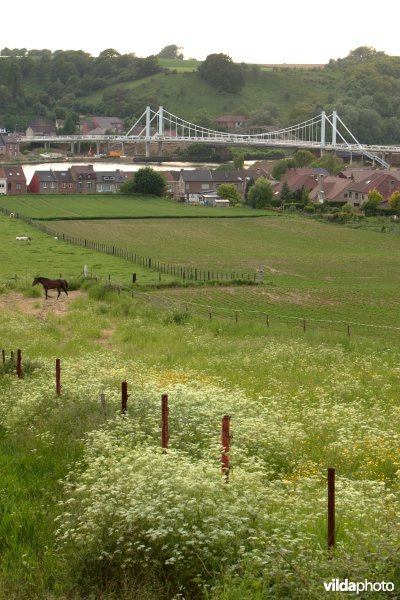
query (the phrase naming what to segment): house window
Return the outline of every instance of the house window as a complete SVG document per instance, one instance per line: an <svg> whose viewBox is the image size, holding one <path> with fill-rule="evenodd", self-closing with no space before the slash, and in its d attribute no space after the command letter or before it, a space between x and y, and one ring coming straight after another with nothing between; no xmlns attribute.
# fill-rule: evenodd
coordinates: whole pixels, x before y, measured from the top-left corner
<svg viewBox="0 0 400 600"><path fill-rule="evenodd" d="M208 183L204 183L206 184L201 184L201 189L204 190L208 190L210 187Z"/></svg>
<svg viewBox="0 0 400 600"><path fill-rule="evenodd" d="M358 193L355 193L355 199L358 199L359 195Z"/></svg>
<svg viewBox="0 0 400 600"><path fill-rule="evenodd" d="M66 183L62 183L62 186L61 186L64 190L66 187Z"/></svg>
<svg viewBox="0 0 400 600"><path fill-rule="evenodd" d="M47 183L43 183L43 188L46 189L47 187Z"/></svg>
<svg viewBox="0 0 400 600"><path fill-rule="evenodd" d="M344 193L344 198L347 198L348 196L348 194L346 193Z"/></svg>
<svg viewBox="0 0 400 600"><path fill-rule="evenodd" d="M53 182L50 183L50 188L54 189L55 187L55 183Z"/></svg>
<svg viewBox="0 0 400 600"><path fill-rule="evenodd" d="M87 187L88 189L92 189L93 185L93 182L89 181L87 183Z"/></svg>
<svg viewBox="0 0 400 600"><path fill-rule="evenodd" d="M72 183L69 183L68 186L69 189L72 189Z"/></svg>

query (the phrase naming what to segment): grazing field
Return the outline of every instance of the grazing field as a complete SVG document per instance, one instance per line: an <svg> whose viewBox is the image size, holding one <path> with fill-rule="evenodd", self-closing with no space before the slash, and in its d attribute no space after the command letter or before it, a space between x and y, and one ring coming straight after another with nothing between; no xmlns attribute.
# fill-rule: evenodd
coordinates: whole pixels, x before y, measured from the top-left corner
<svg viewBox="0 0 400 600"><path fill-rule="evenodd" d="M190 206L184 203L179 203L165 198L147 197L132 197L117 194L107 195L84 195L80 194L74 195L37 195L27 196L0 196L0 206L13 212L36 219L57 219L107 218L186 217L264 216L267 212L246 207L218 208L203 206Z"/></svg>
<svg viewBox="0 0 400 600"><path fill-rule="evenodd" d="M136 272L138 285L159 283L159 274L132 263L113 256L71 245L58 239L54 239L23 222L4 216L0 214L0 284L10 283L11 279L22 285L30 286L33 278L37 276L43 276L49 278L59 278L60 272L65 279L77 279L83 274L84 266L88 266L88 274L103 280L111 276L111 281L127 285L132 281L132 273ZM28 236L33 239L29 242L16 241L16 237L22 235ZM163 281L172 280L167 275L163 275Z"/></svg>
<svg viewBox="0 0 400 600"><path fill-rule="evenodd" d="M211 270L256 272L260 265L264 267L265 285L254 288L224 290L211 288L170 292L177 298L222 308L267 311L293 316L390 325L400 327L398 309L400 282L399 236L345 228L300 217L279 216L260 219L187 220L115 221L97 221L57 222L57 229L76 236L108 243L117 238L118 245L142 255L174 264Z"/></svg>
<svg viewBox="0 0 400 600"><path fill-rule="evenodd" d="M0 359L0 463L3 490L0 517L0 599L109 600L287 600L320 600L332 579L390 583L390 590L375 597L399 598L400 494L400 382L398 330L360 328L351 337L329 326L320 329L278 326L273 318L268 328L262 312L361 321L373 325L398 325L399 236L334 226L299 217L286 215L256 219L163 219L60 221L50 224L74 235L113 244L166 261L215 269L254 269L264 264L265 283L253 286L194 285L156 290L159 274L120 259L56 240L17 220L0 215L0 284L0 327L4 362ZM102 282L86 282L84 287L58 299L31 296L30 273L57 276L60 271L78 276L85 263L97 274L128 282L134 269L147 288L118 294ZM336 468L336 550L327 550L327 467ZM224 414L232 417L229 483L221 474L221 421ZM169 450L161 449L161 394L169 394ZM55 393L55 357L61 359L61 396ZM121 382L128 382L128 410L121 415ZM16 349L22 349L22 378L16 377ZM31 244L14 240L17 235L31 235ZM210 320L205 308L214 302L217 309ZM14 273L27 282L15 289ZM360 593L357 598L368 599L371 593Z"/></svg>

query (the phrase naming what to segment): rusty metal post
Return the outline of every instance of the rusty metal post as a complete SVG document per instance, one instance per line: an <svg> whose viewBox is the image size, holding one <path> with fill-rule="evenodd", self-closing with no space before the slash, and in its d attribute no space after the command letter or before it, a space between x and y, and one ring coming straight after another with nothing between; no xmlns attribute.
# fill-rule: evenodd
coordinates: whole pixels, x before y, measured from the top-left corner
<svg viewBox="0 0 400 600"><path fill-rule="evenodd" d="M2 361L4 365L5 362L5 351L3 348L2 353Z"/></svg>
<svg viewBox="0 0 400 600"><path fill-rule="evenodd" d="M21 351L19 348L17 351L17 373L18 379L21 379L22 377L22 356Z"/></svg>
<svg viewBox="0 0 400 600"><path fill-rule="evenodd" d="M56 395L59 396L61 395L61 367L60 360L58 357L56 360Z"/></svg>
<svg viewBox="0 0 400 600"><path fill-rule="evenodd" d="M328 468L328 536L327 538L328 550L334 550L336 541L335 530L335 468Z"/></svg>
<svg viewBox="0 0 400 600"><path fill-rule="evenodd" d="M165 451L168 447L168 395L164 393L161 397L162 404L161 405L162 427L162 447Z"/></svg>
<svg viewBox="0 0 400 600"><path fill-rule="evenodd" d="M229 479L230 461L229 457L230 445L230 421L231 417L229 415L225 415L222 419L222 453L221 457L222 469L222 473L225 478L226 483L228 483Z"/></svg>
<svg viewBox="0 0 400 600"><path fill-rule="evenodd" d="M125 381L121 383L121 413L124 414L127 412L128 395L127 390L127 382Z"/></svg>

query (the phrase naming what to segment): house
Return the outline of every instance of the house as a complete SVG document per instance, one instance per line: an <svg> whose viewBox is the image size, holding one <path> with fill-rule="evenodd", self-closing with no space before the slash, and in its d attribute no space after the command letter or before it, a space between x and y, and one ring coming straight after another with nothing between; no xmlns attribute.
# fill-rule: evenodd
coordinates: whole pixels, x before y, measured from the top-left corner
<svg viewBox="0 0 400 600"><path fill-rule="evenodd" d="M247 186L250 180L255 180L261 176L261 172L249 170L232 170L226 171L205 169L207 170L195 169L193 170L181 170L179 180L179 193L181 197L185 197L188 200L190 196L199 196L206 193L215 192L221 184L233 184L243 199L245 194Z"/></svg>
<svg viewBox="0 0 400 600"><path fill-rule="evenodd" d="M96 192L101 193L113 193L118 192L122 183L124 183L129 177L120 170L118 169L114 171L96 171Z"/></svg>
<svg viewBox="0 0 400 600"><path fill-rule="evenodd" d="M345 192L345 201L355 206L362 206L363 203L367 201L369 192L375 189L382 195L384 203L385 201L386 203L394 192L400 191L400 171L376 171L359 181L351 181Z"/></svg>
<svg viewBox="0 0 400 600"><path fill-rule="evenodd" d="M167 195L171 196L174 198L180 198L179 187L179 183L180 171L164 171L163 174L166 180L167 184Z"/></svg>
<svg viewBox="0 0 400 600"><path fill-rule="evenodd" d="M116 117L93 116L85 119L81 119L80 126L80 133L86 135L84 134L99 135L103 135L109 132L114 134L123 133L124 129L123 121Z"/></svg>
<svg viewBox="0 0 400 600"><path fill-rule="evenodd" d="M16 135L0 133L0 156L18 157L19 153L19 139Z"/></svg>
<svg viewBox="0 0 400 600"><path fill-rule="evenodd" d="M67 169L60 171L54 171L56 176L57 188L57 193L63 194L70 193L76 193L77 189L76 181L72 178L71 169Z"/></svg>
<svg viewBox="0 0 400 600"><path fill-rule="evenodd" d="M295 169L288 169L281 177L280 182L275 191L280 194L284 181L288 184L290 190L294 192L303 188L310 192L316 188L319 184L319 175L326 176L330 173L324 168L299 168Z"/></svg>
<svg viewBox="0 0 400 600"><path fill-rule="evenodd" d="M79 193L96 193L96 186L97 182L96 178L96 174L93 168L93 165L87 165L83 166L73 165L70 169L73 181L77 182L76 183L76 191Z"/></svg>
<svg viewBox="0 0 400 600"><path fill-rule="evenodd" d="M28 186L28 193L52 194L57 193L57 178L56 173L51 169L49 170L45 170L35 171L30 182Z"/></svg>
<svg viewBox="0 0 400 600"><path fill-rule="evenodd" d="M339 202L344 204L348 202L347 190L350 184L349 179L338 176L327 176L319 175L318 185L309 193L310 202L319 203L324 201Z"/></svg>
<svg viewBox="0 0 400 600"><path fill-rule="evenodd" d="M7 181L6 172L4 168L0 167L0 195L5 195L7 192Z"/></svg>
<svg viewBox="0 0 400 600"><path fill-rule="evenodd" d="M246 126L248 122L248 118L244 115L224 115L219 117L214 121L217 126L223 127L229 130L237 129Z"/></svg>
<svg viewBox="0 0 400 600"><path fill-rule="evenodd" d="M22 166L8 166L4 168L7 180L7 194L14 194L18 195L27 193L27 186L26 179Z"/></svg>
<svg viewBox="0 0 400 600"><path fill-rule="evenodd" d="M44 120L40 120L32 123L27 127L25 134L27 137L40 136L56 136L56 129L54 124L48 121Z"/></svg>

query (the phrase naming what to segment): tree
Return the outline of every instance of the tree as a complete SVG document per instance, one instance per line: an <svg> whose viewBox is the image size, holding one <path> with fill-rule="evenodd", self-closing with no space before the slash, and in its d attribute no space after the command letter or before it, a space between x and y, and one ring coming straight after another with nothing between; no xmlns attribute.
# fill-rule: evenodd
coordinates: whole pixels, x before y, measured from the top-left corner
<svg viewBox="0 0 400 600"><path fill-rule="evenodd" d="M389 200L389 207L395 210L400 210L400 193L399 191L395 191L390 197Z"/></svg>
<svg viewBox="0 0 400 600"><path fill-rule="evenodd" d="M166 179L162 174L149 167L145 167L138 170L135 174L134 179L122 184L120 189L122 193L133 194L133 193L160 196L164 196L166 193Z"/></svg>
<svg viewBox="0 0 400 600"><path fill-rule="evenodd" d="M369 216L375 215L379 206L383 202L383 197L375 188L368 193L368 200L364 203L362 207L366 215Z"/></svg>
<svg viewBox="0 0 400 600"><path fill-rule="evenodd" d="M166 46L157 54L157 57L161 58L178 59L182 59L184 58L182 52L179 52L183 49L182 48L174 44Z"/></svg>
<svg viewBox="0 0 400 600"><path fill-rule="evenodd" d="M236 94L240 92L245 82L243 69L240 65L233 63L232 58L221 53L208 55L203 63L198 67L197 71L200 77L206 81L216 89L229 93Z"/></svg>
<svg viewBox="0 0 400 600"><path fill-rule="evenodd" d="M288 181L284 181L281 191L280 196L282 203L288 202L292 200L293 200L293 193L290 188L287 182Z"/></svg>
<svg viewBox="0 0 400 600"><path fill-rule="evenodd" d="M243 152L239 152L234 155L233 162L234 168L239 170L244 168L244 154Z"/></svg>
<svg viewBox="0 0 400 600"><path fill-rule="evenodd" d="M69 112L66 117L62 132L65 135L72 135L76 133L77 131L77 127L78 117L76 114Z"/></svg>
<svg viewBox="0 0 400 600"><path fill-rule="evenodd" d="M274 179L279 181L281 177L288 169L292 168L296 168L296 163L294 159L282 159L277 162L274 166L272 170L272 176Z"/></svg>
<svg viewBox="0 0 400 600"><path fill-rule="evenodd" d="M217 192L218 195L225 199L229 199L231 205L235 205L242 202L242 198L239 192L234 184L224 184L218 185Z"/></svg>
<svg viewBox="0 0 400 600"><path fill-rule="evenodd" d="M315 155L311 152L307 150L299 150L295 152L294 157L295 162L297 167L305 167L312 163L315 159Z"/></svg>
<svg viewBox="0 0 400 600"><path fill-rule="evenodd" d="M271 204L273 197L273 191L271 183L264 177L259 177L251 187L248 192L248 197L250 205L256 208L264 208L267 204Z"/></svg>

